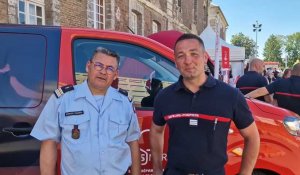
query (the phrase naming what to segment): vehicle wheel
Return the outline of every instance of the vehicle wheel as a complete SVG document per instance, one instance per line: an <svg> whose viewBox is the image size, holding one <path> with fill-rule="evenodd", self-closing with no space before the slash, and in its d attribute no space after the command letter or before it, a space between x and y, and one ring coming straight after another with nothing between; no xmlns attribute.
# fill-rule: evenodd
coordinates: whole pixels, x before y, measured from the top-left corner
<svg viewBox="0 0 300 175"><path fill-rule="evenodd" d="M261 170L254 170L252 174L253 175L278 175L278 174L273 172Z"/></svg>
<svg viewBox="0 0 300 175"><path fill-rule="evenodd" d="M269 175L265 173L266 172L258 171L253 171L252 175Z"/></svg>

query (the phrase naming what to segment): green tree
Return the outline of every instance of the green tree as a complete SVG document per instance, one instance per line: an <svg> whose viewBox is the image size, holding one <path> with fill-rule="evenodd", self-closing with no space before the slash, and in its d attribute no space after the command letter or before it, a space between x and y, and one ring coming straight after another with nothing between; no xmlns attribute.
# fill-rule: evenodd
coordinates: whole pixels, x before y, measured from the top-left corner
<svg viewBox="0 0 300 175"><path fill-rule="evenodd" d="M300 32L298 32L291 35L287 36L287 40L285 46L285 52L287 53L288 59L288 65L289 67L293 66L294 63L298 60L300 60Z"/></svg>
<svg viewBox="0 0 300 175"><path fill-rule="evenodd" d="M237 34L232 36L231 40L231 44L236 45L234 46L244 47L245 49L245 58L248 59L249 59L251 55L252 56L256 54L256 52L255 48L256 44L254 40L250 39L247 35L246 37L243 33L239 33Z"/></svg>
<svg viewBox="0 0 300 175"><path fill-rule="evenodd" d="M267 61L273 61L278 62L282 65L284 65L283 62L284 64L282 57L282 52L284 45L284 37L282 36L276 36L272 34L268 39L265 44L264 50L263 52L264 60Z"/></svg>

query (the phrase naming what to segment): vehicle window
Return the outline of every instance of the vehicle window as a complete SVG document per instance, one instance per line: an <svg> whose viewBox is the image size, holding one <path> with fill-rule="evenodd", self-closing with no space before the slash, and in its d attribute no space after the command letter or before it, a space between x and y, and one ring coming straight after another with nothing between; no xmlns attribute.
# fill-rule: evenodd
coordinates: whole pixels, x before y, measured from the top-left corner
<svg viewBox="0 0 300 175"><path fill-rule="evenodd" d="M38 106L41 102L43 88L44 74L46 55L46 41L44 37L40 35L24 34L18 34L0 33L0 88L0 108L14 107L25 107L29 108Z"/></svg>
<svg viewBox="0 0 300 175"><path fill-rule="evenodd" d="M136 106L140 106L143 98L149 95L148 91L147 93L146 84L150 77L151 78L159 79L162 83L164 88L178 80L179 74L174 64L166 58L146 48L140 46L124 43L113 41L96 40L86 39L78 39L74 41L73 47L74 63L75 71L76 83L80 83L85 80L87 75L85 69L86 64L87 60L91 58L94 50L98 47L102 47L107 48L116 52L120 55L119 75L119 79L117 84L117 88L123 89L127 91L129 96L133 101Z"/></svg>

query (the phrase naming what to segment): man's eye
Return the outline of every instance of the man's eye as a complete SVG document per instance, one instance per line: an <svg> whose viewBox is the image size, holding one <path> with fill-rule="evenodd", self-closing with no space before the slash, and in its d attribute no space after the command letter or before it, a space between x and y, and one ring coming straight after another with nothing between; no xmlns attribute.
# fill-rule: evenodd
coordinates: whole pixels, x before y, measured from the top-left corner
<svg viewBox="0 0 300 175"><path fill-rule="evenodd" d="M198 56L198 53L191 53L192 56Z"/></svg>
<svg viewBox="0 0 300 175"><path fill-rule="evenodd" d="M178 60L179 59L182 59L183 57L182 53L181 55L177 55Z"/></svg>
<svg viewBox="0 0 300 175"><path fill-rule="evenodd" d="M96 63L95 65L100 68L103 68L104 66L104 65L100 63Z"/></svg>
<svg viewBox="0 0 300 175"><path fill-rule="evenodd" d="M115 71L114 67L110 66L108 66L107 69L108 71L113 72Z"/></svg>

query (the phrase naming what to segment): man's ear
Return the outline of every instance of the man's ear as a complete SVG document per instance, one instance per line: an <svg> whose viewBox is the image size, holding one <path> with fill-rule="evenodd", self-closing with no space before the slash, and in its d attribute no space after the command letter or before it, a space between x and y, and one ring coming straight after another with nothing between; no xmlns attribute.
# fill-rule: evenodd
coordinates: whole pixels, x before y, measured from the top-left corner
<svg viewBox="0 0 300 175"><path fill-rule="evenodd" d="M89 68L91 65L91 64L89 60L86 64L86 68L85 69L87 73L89 72Z"/></svg>
<svg viewBox="0 0 300 175"><path fill-rule="evenodd" d="M116 70L116 73L113 79L114 80L116 80L118 78L119 74L119 70Z"/></svg>
<svg viewBox="0 0 300 175"><path fill-rule="evenodd" d="M208 61L208 53L207 55L206 51L204 51L204 61L206 65Z"/></svg>

